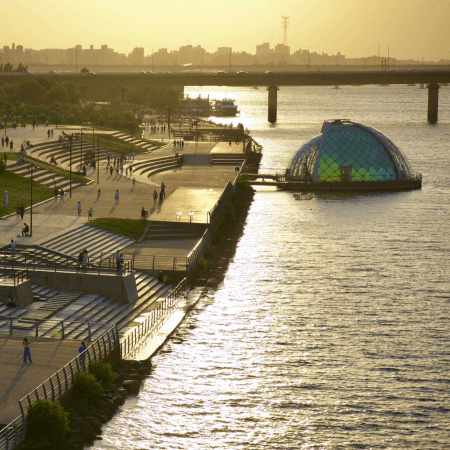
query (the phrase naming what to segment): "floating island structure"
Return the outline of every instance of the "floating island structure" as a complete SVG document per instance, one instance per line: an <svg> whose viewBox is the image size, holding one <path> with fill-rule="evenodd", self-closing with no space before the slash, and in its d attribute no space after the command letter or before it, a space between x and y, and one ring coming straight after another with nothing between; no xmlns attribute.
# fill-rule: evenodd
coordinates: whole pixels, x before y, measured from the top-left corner
<svg viewBox="0 0 450 450"><path fill-rule="evenodd" d="M287 189L320 190L405 190L420 189L422 182L422 173L413 173L406 157L400 149L387 137L379 131L371 127L345 119L326 120L322 127L321 133L313 137L303 144L292 159L285 175Z"/></svg>

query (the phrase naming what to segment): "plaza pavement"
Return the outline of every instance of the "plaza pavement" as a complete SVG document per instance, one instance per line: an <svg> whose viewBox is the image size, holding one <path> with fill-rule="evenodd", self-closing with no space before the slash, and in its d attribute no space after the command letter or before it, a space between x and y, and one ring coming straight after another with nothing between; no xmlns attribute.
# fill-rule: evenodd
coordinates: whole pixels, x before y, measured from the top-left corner
<svg viewBox="0 0 450 450"><path fill-rule="evenodd" d="M23 353L22 336L8 336L2 335L0 341L0 423L6 424L13 420L21 414L18 401L34 389L78 354L79 342L67 340L35 339L30 346L31 357L34 363L23 363Z"/></svg>

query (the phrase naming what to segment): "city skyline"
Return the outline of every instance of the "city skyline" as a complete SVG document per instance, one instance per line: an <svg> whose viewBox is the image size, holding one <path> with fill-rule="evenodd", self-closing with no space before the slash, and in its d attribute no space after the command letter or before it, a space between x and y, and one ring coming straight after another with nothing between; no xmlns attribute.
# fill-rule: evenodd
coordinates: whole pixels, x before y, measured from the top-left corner
<svg viewBox="0 0 450 450"><path fill-rule="evenodd" d="M81 0L75 6L66 0L55 2L47 0L38 4L29 0L18 0L17 9L21 11L14 20L6 21L2 26L2 41L10 43L20 41L25 48L68 48L80 43L85 48L91 45L98 47L106 43L120 53L130 54L134 47L145 47L147 56L153 49L166 48L170 51L182 45L201 45L210 53L218 47L230 47L240 52L254 53L256 45L267 41L272 47L283 42L282 16L290 17L286 41L292 49L308 49L316 53L343 54L350 58L377 55L379 45L382 54L386 54L389 45L391 56L400 59L424 59L431 60L450 59L450 50L447 44L450 34L447 24L450 17L450 3L439 0L405 0L370 2L350 0L344 3L337 0L325 0L315 3L284 0L277 2L249 0L245 2L231 1L221 5L200 0L193 5L174 0L168 4L144 3L138 0L124 4L116 1L99 0L92 2Z"/></svg>

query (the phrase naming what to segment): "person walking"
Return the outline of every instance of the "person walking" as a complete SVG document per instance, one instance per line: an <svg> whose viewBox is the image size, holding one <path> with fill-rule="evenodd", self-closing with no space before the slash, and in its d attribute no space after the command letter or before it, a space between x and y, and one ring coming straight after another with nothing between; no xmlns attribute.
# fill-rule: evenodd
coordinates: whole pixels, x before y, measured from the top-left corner
<svg viewBox="0 0 450 450"><path fill-rule="evenodd" d="M86 352L87 350L86 345L84 341L82 341L80 347L78 348L78 352L80 355L80 361L82 370L84 371L86 370L85 359Z"/></svg>
<svg viewBox="0 0 450 450"><path fill-rule="evenodd" d="M88 211L88 221L91 221L92 219L92 215L94 211L93 210L92 206L91 206Z"/></svg>
<svg viewBox="0 0 450 450"><path fill-rule="evenodd" d="M113 167L112 165L109 167L110 173L111 176L113 173Z"/></svg>
<svg viewBox="0 0 450 450"><path fill-rule="evenodd" d="M101 190L99 188L98 190L97 199L100 199L101 194Z"/></svg>
<svg viewBox="0 0 450 450"><path fill-rule="evenodd" d="M137 180L133 177L132 183L133 181L133 187L135 187L136 181Z"/></svg>
<svg viewBox="0 0 450 450"><path fill-rule="evenodd" d="M80 218L81 214L82 208L81 202L78 202L77 207L78 215Z"/></svg>
<svg viewBox="0 0 450 450"><path fill-rule="evenodd" d="M31 359L31 355L29 346L31 343L31 341L27 340L29 339L25 337L23 340L24 352L23 359L23 363L26 363L28 358L30 363L34 363L33 362Z"/></svg>
<svg viewBox="0 0 450 450"><path fill-rule="evenodd" d="M165 187L166 187L162 181L161 186L161 192L164 197L165 197Z"/></svg>
<svg viewBox="0 0 450 450"><path fill-rule="evenodd" d="M13 238L11 241L11 249L13 256L15 251L16 245L16 243Z"/></svg>
<svg viewBox="0 0 450 450"><path fill-rule="evenodd" d="M118 249L114 256L116 261L116 267L118 273L120 269L120 253Z"/></svg>
<svg viewBox="0 0 450 450"><path fill-rule="evenodd" d="M119 190L116 190L115 197L115 203L116 205L119 204Z"/></svg>
<svg viewBox="0 0 450 450"><path fill-rule="evenodd" d="M86 270L87 269L88 261L88 254L87 249L84 249L82 263L82 270Z"/></svg>
<svg viewBox="0 0 450 450"><path fill-rule="evenodd" d="M158 198L158 194L156 190L154 190L153 194L154 204L155 206Z"/></svg>
<svg viewBox="0 0 450 450"><path fill-rule="evenodd" d="M159 205L162 205L163 201L163 197L164 193L161 189L161 191L159 195Z"/></svg>

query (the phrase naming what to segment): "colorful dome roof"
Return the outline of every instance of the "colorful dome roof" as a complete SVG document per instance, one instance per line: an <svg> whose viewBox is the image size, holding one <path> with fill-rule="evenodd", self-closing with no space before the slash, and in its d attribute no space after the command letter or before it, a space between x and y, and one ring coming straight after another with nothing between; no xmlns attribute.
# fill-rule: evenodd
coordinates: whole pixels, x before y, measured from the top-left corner
<svg viewBox="0 0 450 450"><path fill-rule="evenodd" d="M313 137L302 145L293 158L288 168L287 175L290 179L295 178L318 182L349 181L386 181L405 180L413 178L410 166L404 154L393 142L379 131L365 125L345 120L324 121L321 134Z"/></svg>

